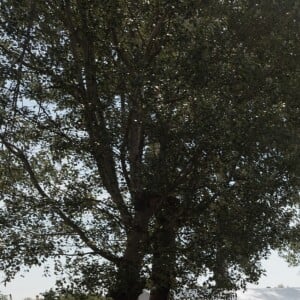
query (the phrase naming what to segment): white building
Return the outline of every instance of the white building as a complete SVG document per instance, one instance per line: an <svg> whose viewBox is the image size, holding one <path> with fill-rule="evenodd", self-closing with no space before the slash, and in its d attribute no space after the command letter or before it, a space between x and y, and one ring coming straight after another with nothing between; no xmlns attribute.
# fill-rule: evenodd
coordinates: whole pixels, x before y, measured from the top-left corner
<svg viewBox="0 0 300 300"><path fill-rule="evenodd" d="M251 288L253 289L249 289L244 293L240 291L237 294L237 300L300 300L300 288Z"/></svg>
<svg viewBox="0 0 300 300"><path fill-rule="evenodd" d="M251 288L253 289L248 289L246 292L240 291L237 292L237 300L300 300L300 288ZM144 291L139 297L138 300L149 300L149 291L145 290Z"/></svg>

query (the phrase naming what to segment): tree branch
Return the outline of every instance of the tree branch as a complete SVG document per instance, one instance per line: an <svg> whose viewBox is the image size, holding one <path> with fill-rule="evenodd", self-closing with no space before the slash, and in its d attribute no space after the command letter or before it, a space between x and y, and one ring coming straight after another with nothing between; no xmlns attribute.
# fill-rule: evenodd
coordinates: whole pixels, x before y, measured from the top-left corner
<svg viewBox="0 0 300 300"><path fill-rule="evenodd" d="M131 182L130 180L129 173L127 169L126 162L126 153L128 142L128 126L125 121L125 96L122 92L120 96L121 107L121 111L122 127L125 128L125 131L123 135L123 139L121 143L120 150L120 157L121 165L124 177L126 181L126 183L129 189L131 189ZM129 191L132 192L131 190Z"/></svg>
<svg viewBox="0 0 300 300"><path fill-rule="evenodd" d="M117 264L122 260L118 257L105 250L98 248L94 241L88 238L85 232L69 217L60 209L57 205L47 194L41 186L30 163L27 158L23 151L16 146L5 140L4 136L0 134L0 138L2 142L9 151L22 162L25 170L29 175L31 181L33 185L40 195L50 203L55 211L60 217L64 222L65 224L74 230L85 244L92 250L97 254L98 254L104 258Z"/></svg>
<svg viewBox="0 0 300 300"><path fill-rule="evenodd" d="M132 220L132 217L128 210L120 191L116 171L115 163L113 155L113 151L111 145L111 138L107 130L105 119L103 115L103 107L99 95L97 81L97 75L95 61L94 39L89 30L88 18L86 9L80 3L79 8L79 16L82 24L77 25L77 31L74 32L75 25L70 17L70 8L67 4L65 8L67 17L63 20L70 33L70 39L77 69L78 76L81 76L81 65L84 69L86 84L81 86L84 92L81 98L76 98L84 105L84 112L86 128L90 138L91 152L96 161L97 165L103 184L117 206L120 213L123 224L129 228ZM78 46L84 56L80 60L78 56L79 51Z"/></svg>
<svg viewBox="0 0 300 300"><path fill-rule="evenodd" d="M157 23L153 29L148 40L146 44L145 51L145 56L148 62L149 64L153 58L159 53L161 47L155 47L155 41L162 29L163 25L165 21L166 16L165 15L160 17Z"/></svg>

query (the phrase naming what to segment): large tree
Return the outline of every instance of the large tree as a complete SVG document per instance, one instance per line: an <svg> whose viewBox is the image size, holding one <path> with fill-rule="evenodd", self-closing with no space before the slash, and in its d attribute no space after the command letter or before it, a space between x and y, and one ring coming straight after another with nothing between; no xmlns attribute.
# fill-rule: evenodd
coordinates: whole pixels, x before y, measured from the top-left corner
<svg viewBox="0 0 300 300"><path fill-rule="evenodd" d="M297 158L299 151L299 63L299 1L260 1L140 0L136 1L56 0L2 0L0 6L0 40L1 76L0 138L1 148L0 265L9 280L20 270L20 266L40 265L50 258L56 259L58 272L60 259L65 256L63 269L72 273L72 284L81 289L96 292L106 288L115 300L134 300L146 285L151 288L151 300L166 299L172 290L188 287L199 287L198 276L207 275L207 284L213 289L233 289L258 279L261 272L260 259L289 239L290 228L296 224L297 184Z"/></svg>

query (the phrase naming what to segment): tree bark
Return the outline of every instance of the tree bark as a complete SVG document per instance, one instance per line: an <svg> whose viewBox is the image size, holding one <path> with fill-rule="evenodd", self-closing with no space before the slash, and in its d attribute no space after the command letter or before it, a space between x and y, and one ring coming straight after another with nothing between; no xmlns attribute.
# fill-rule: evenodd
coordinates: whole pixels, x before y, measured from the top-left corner
<svg viewBox="0 0 300 300"><path fill-rule="evenodd" d="M110 296L115 300L134 300L138 298L139 294L141 294L142 290L144 286L144 283L140 276L141 262L142 261L139 256L135 261L125 261L119 266L116 283L110 292ZM136 246L132 245L133 247L129 250L133 250Z"/></svg>
<svg viewBox="0 0 300 300"><path fill-rule="evenodd" d="M114 285L110 294L114 300L130 300L137 299L139 295L144 287L144 282L140 275L140 271L142 267L143 258L145 254L146 234L146 227L141 228L136 226L130 230L127 235L127 240L126 249L121 263L119 264L117 276L115 285ZM136 217L135 220L136 223Z"/></svg>
<svg viewBox="0 0 300 300"><path fill-rule="evenodd" d="M156 215L157 227L156 231L154 232L153 243L152 277L153 287L152 287L149 300L168 300L170 296L170 291L173 285L175 276L176 256L176 235L179 224L178 220L179 212L178 200L173 197L168 197L165 201L163 209Z"/></svg>
<svg viewBox="0 0 300 300"><path fill-rule="evenodd" d="M140 195L136 195L135 200L135 214L132 228L128 231L126 249L122 261L119 266L116 282L110 293L114 300L133 300L137 299L145 285L145 282L140 273L142 267L143 259L147 251L149 242L149 236L148 227L150 218L152 217L158 206L160 197L152 193L141 193Z"/></svg>
<svg viewBox="0 0 300 300"><path fill-rule="evenodd" d="M175 265L176 259L174 250L175 242L175 232L173 229L164 227L160 229L159 235L161 235L161 239L160 239L153 244L155 248L153 252L152 271L152 278L153 286L151 290L150 296L150 300L168 300L174 276L175 270Z"/></svg>

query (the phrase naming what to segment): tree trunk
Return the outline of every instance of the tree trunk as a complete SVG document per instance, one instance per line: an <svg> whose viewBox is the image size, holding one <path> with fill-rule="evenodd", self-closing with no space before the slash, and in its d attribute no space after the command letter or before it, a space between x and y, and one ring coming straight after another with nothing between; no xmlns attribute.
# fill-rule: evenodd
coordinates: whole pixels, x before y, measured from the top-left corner
<svg viewBox="0 0 300 300"><path fill-rule="evenodd" d="M123 260L120 264L118 270L116 282L110 294L114 300L136 300L141 293L144 286L144 282L140 276L140 271L142 267L142 263L145 253L144 244L146 243L146 239L143 232L141 232L136 228L134 228L128 233L126 249L123 258Z"/></svg>
<svg viewBox="0 0 300 300"><path fill-rule="evenodd" d="M150 300L168 300L170 291L175 274L175 268L176 258L174 246L175 246L175 231L170 228L162 227L164 228L160 228L158 235L160 235L159 239L153 243L154 250L153 250L152 273L152 278L153 286L151 290L150 296Z"/></svg>
<svg viewBox="0 0 300 300"><path fill-rule="evenodd" d="M148 250L149 240L148 226L150 218L153 216L157 206L159 197L149 193L144 193L136 197L135 202L135 214L132 227L128 231L126 248L122 262L119 266L116 283L112 289L110 295L115 300L136 300L145 286L145 282L140 273L144 257Z"/></svg>
<svg viewBox="0 0 300 300"><path fill-rule="evenodd" d="M140 279L140 265L131 263L125 263L119 267L116 284L113 289L110 295L114 300L136 300L141 293L144 286L144 282Z"/></svg>
<svg viewBox="0 0 300 300"><path fill-rule="evenodd" d="M175 277L176 253L176 234L179 226L178 219L179 214L178 207L178 203L177 199L173 197L169 197L165 202L164 208L156 215L157 227L156 231L154 232L153 243L152 279L153 285L150 295L150 300L168 300L170 296L170 291L172 287Z"/></svg>
<svg viewBox="0 0 300 300"><path fill-rule="evenodd" d="M151 292L149 300L168 300L169 298L169 296L170 288L158 287L159 288L152 289Z"/></svg>

